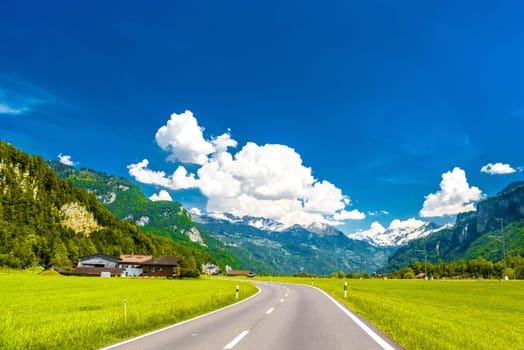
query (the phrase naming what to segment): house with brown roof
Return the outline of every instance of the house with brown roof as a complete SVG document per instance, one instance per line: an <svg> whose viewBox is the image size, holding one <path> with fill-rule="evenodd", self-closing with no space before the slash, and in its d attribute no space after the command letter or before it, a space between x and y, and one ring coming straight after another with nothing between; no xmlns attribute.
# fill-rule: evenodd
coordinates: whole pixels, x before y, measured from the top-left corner
<svg viewBox="0 0 524 350"><path fill-rule="evenodd" d="M229 265L226 265L226 275L229 276L242 276L253 277L256 275L250 270L236 270L232 269Z"/></svg>
<svg viewBox="0 0 524 350"><path fill-rule="evenodd" d="M180 258L176 257L166 256L162 256L155 258L142 262L142 276L154 276L173 277L173 270L178 264Z"/></svg>
<svg viewBox="0 0 524 350"><path fill-rule="evenodd" d="M125 270L121 268L115 267L78 267L70 271L63 274L78 276L89 276L98 277L103 276L110 277L108 276L115 277L124 276Z"/></svg>
<svg viewBox="0 0 524 350"><path fill-rule="evenodd" d="M140 276L143 272L142 264L146 261L151 260L152 256L145 255L123 254L119 256L118 264L119 262L119 267L125 269L125 276Z"/></svg>
<svg viewBox="0 0 524 350"><path fill-rule="evenodd" d="M118 267L118 260L111 256L101 253L80 257L76 268L71 271L64 271L60 273L69 275L82 276L124 276L124 269Z"/></svg>

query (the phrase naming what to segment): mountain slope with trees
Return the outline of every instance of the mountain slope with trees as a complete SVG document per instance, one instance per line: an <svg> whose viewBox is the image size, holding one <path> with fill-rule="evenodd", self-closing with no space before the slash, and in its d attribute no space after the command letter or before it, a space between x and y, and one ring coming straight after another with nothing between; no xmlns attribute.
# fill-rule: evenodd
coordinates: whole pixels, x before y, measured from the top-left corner
<svg viewBox="0 0 524 350"><path fill-rule="evenodd" d="M167 238L155 236L145 232L133 223L121 220L100 204L95 195L75 186L71 182L59 179L54 171L47 166L42 158L29 155L0 140L0 243L0 265L21 268L27 267L37 263L43 266L70 266L77 261L78 257L101 252L113 256L128 253L154 255L172 255L183 256L187 262L196 266L212 258L208 253L184 246Z"/></svg>
<svg viewBox="0 0 524 350"><path fill-rule="evenodd" d="M171 201L152 201L147 199L139 186L127 179L84 168L79 169L53 161L47 161L46 164L55 171L60 178L71 182L73 186L81 188L95 195L97 199L101 203L115 215L123 220L135 223L144 231L160 237L166 237L180 245L202 253L206 256L213 256L209 259L223 267L227 264L236 268L240 267L238 260L223 244L195 226L189 213L184 209L180 203Z"/></svg>
<svg viewBox="0 0 524 350"><path fill-rule="evenodd" d="M390 269L398 269L409 265L416 261L428 261L436 265L440 260L445 263L463 260L467 261L480 258L490 261L499 261L503 258L502 235L504 236L504 245L506 256L524 256L524 182L516 182L508 186L495 196L489 197L478 203L476 212L459 215L454 226L432 234L422 239L415 240L397 250L389 260Z"/></svg>

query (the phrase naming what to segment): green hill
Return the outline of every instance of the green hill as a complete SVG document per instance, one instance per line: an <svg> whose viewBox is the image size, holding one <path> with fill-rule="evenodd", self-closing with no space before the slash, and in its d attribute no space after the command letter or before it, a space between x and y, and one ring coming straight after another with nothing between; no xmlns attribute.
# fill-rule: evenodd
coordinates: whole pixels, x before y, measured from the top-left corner
<svg viewBox="0 0 524 350"><path fill-rule="evenodd" d="M76 169L56 161L47 161L46 164L55 171L60 178L68 181L75 187L81 188L95 195L99 202L120 219L131 222L137 225L144 231L174 241L177 245L182 246L207 256L209 261L213 261L223 267L227 264L235 267L239 267L237 260L225 247L223 243L215 239L196 227L191 218L190 214L178 202L166 201L151 201L147 199L139 186L125 178L115 176L89 169Z"/></svg>
<svg viewBox="0 0 524 350"><path fill-rule="evenodd" d="M29 155L0 140L0 265L21 268L27 267L37 263L43 266L69 266L77 261L78 257L100 252L114 256L124 253L156 255L176 255L194 259L198 264L214 258L209 253L180 244L168 238L156 236L145 232L133 223L119 219L99 203L95 195L75 186L69 181L59 179L54 171L47 166L42 158Z"/></svg>

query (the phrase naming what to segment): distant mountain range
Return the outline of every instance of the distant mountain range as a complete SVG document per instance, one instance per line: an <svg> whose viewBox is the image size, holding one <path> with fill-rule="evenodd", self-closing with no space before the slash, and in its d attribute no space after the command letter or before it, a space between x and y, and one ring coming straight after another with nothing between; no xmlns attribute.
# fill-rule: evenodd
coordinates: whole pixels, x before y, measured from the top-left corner
<svg viewBox="0 0 524 350"><path fill-rule="evenodd" d="M505 233L508 239L508 254L524 254L524 182L512 184L496 196L481 201L476 212L459 215L455 224L439 227L433 223L423 222L407 225L392 225L386 230L358 232L347 236L335 227L319 223L303 226L297 225L289 226L270 219L250 216L240 217L225 213L214 213L198 216L187 212L179 203L166 201L152 202L146 198L139 186L128 180L86 169L75 169L56 162L47 162L61 177L95 194L101 203L122 219L133 221L145 231L162 236L169 237L180 244L195 247L211 254L223 265L227 263L236 268L252 269L260 273L274 273L287 274L300 273L327 274L341 270L347 272L382 271L386 265L389 270L409 265L415 260L421 260L425 257L422 253L425 249L428 260L435 262L440 258L447 262L463 258L470 259L481 255L487 258L497 259L498 242L488 237L500 234L500 223L497 219L502 218ZM385 248L389 257L387 266Z"/></svg>
<svg viewBox="0 0 524 350"><path fill-rule="evenodd" d="M298 225L286 226L270 219L253 217L237 217L230 214L215 214L208 215L192 215L193 222L210 236L222 242L247 267L263 273L290 274L306 273L323 275L338 271L353 272L378 271L383 267L385 262L383 250L373 246L366 242L350 239L343 233L332 226L321 224L313 224L305 227Z"/></svg>

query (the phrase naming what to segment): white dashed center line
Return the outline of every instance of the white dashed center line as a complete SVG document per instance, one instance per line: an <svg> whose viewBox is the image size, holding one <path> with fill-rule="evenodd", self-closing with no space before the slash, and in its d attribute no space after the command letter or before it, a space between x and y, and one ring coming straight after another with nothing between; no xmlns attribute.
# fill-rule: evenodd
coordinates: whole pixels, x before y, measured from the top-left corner
<svg viewBox="0 0 524 350"><path fill-rule="evenodd" d="M232 348L245 337L249 332L250 331L246 330L242 332L239 335L223 348L225 350L234 349Z"/></svg>
<svg viewBox="0 0 524 350"><path fill-rule="evenodd" d="M280 303L283 303L284 301L284 299L282 299L281 298Z"/></svg>
<svg viewBox="0 0 524 350"><path fill-rule="evenodd" d="M270 308L270 309L266 311L266 315L267 313L268 315L272 313L274 310L274 308Z"/></svg>

